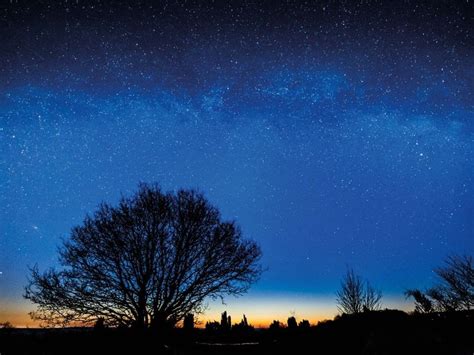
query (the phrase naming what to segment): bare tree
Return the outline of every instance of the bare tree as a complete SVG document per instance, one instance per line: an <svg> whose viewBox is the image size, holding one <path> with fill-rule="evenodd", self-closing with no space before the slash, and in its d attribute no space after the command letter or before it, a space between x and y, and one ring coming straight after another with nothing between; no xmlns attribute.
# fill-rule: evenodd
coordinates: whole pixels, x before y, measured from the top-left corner
<svg viewBox="0 0 474 355"><path fill-rule="evenodd" d="M366 311L379 310L381 305L382 292L381 291L376 289L367 281L366 280L364 294L363 311Z"/></svg>
<svg viewBox="0 0 474 355"><path fill-rule="evenodd" d="M348 270L341 283L341 289L336 293L337 297L338 309L343 313L351 314L356 313L360 313L364 311L378 310L380 306L382 295L381 291L377 290L371 286L368 281L364 282L360 276L355 274L353 270Z"/></svg>
<svg viewBox="0 0 474 355"><path fill-rule="evenodd" d="M438 285L433 288L446 301L455 309L460 309L469 310L474 308L474 267L473 258L467 255L461 256L452 255L447 258L444 266L436 269L435 271L440 281ZM431 292L431 296L436 299L436 293Z"/></svg>
<svg viewBox="0 0 474 355"><path fill-rule="evenodd" d="M454 255L448 257L442 267L435 269L435 272L438 278L438 283L424 292L417 289L407 290L405 294L409 297L413 297L415 301L415 312L426 313L436 311L446 311L469 310L474 308L474 267L473 258L467 255L461 256Z"/></svg>
<svg viewBox="0 0 474 355"><path fill-rule="evenodd" d="M52 324L78 322L91 324L101 317L110 326L158 327L166 325L174 325L188 314L203 312L203 301L209 297L214 298L229 294L242 294L257 279L261 271L258 261L262 253L255 242L244 239L237 225L232 221L222 221L218 210L209 203L201 194L191 190L181 190L176 193L163 193L158 186L142 184L137 194L130 198L122 198L116 208L104 203L93 216L87 216L81 226L73 228L70 239L65 241L59 251L61 270L51 269L41 274L35 266L31 271L31 276L24 296L38 305L37 311L32 313L32 317Z"/></svg>
<svg viewBox="0 0 474 355"><path fill-rule="evenodd" d="M432 301L422 292L419 290L413 289L415 290L406 290L405 294L407 298L413 297L415 301L415 312L418 313L430 313L434 310Z"/></svg>

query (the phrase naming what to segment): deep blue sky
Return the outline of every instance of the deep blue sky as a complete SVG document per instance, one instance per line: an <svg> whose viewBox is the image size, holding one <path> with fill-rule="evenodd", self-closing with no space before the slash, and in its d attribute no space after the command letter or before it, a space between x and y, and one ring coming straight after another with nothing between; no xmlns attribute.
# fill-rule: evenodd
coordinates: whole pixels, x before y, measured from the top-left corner
<svg viewBox="0 0 474 355"><path fill-rule="evenodd" d="M467 1L318 1L262 1L156 2L130 1L128 6L79 1L13 1L0 7L2 40L0 46L0 300L12 312L0 314L4 319L30 307L21 298L28 267L37 263L41 269L56 265L57 247L70 230L102 201L115 203L122 194L133 194L139 182L158 182L166 191L186 187L198 188L230 219L236 219L246 236L260 242L266 272L239 305L257 298L260 306L282 299L304 317L317 316L317 311L308 307L298 312L298 302L305 297L332 299L346 267L350 266L383 290L389 299L402 301L405 287L424 287L433 282L432 270L450 253L474 253L473 165L474 161L472 4Z"/></svg>

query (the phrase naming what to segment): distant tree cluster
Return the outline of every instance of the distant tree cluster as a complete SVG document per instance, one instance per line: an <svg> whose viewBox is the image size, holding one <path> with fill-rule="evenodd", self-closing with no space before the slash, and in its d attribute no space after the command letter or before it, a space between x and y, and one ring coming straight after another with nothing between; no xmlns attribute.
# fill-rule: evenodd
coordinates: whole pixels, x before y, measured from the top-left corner
<svg viewBox="0 0 474 355"><path fill-rule="evenodd" d="M242 320L238 323L232 324L231 316L227 314L227 311L224 311L221 315L221 319L220 323L216 321L210 321L206 322L205 328L208 332L215 333L226 333L232 331L245 332L254 330L254 326L250 325L245 314L243 316Z"/></svg>
<svg viewBox="0 0 474 355"><path fill-rule="evenodd" d="M93 216L87 216L82 225L73 229L69 240L65 241L60 250L61 271L52 269L41 274L36 267L32 269L29 284L26 288L25 297L38 305L38 310L31 315L35 318L52 324L78 322L94 324L99 318L104 325L142 328L172 326L184 319L186 325L191 325L190 313L201 313L203 302L206 298L221 297L226 294L242 294L257 279L260 273L258 262L262 252L256 243L243 238L237 225L232 221L222 221L219 211L206 200L203 195L192 190L181 190L176 193L163 193L158 186L142 184L136 196L122 199L116 207L104 203Z"/></svg>
<svg viewBox="0 0 474 355"><path fill-rule="evenodd" d="M442 312L449 311L470 310L474 308L474 270L473 257L465 255L463 256L451 256L446 259L444 266L434 270L439 282L424 292L418 289L410 289L405 292L406 296L414 299L415 303L415 312L421 313Z"/></svg>
<svg viewBox="0 0 474 355"><path fill-rule="evenodd" d="M274 321L270 324L269 329L273 331L276 331L282 328L282 326L280 322L281 321L276 320L272 320Z"/></svg>
<svg viewBox="0 0 474 355"><path fill-rule="evenodd" d="M301 320L299 324L294 316L290 316L287 320L287 324L286 327L289 331L304 330L310 329L311 326L309 321L305 319ZM268 328L272 331L278 331L285 328L283 324L278 320L273 320L273 321Z"/></svg>
<svg viewBox="0 0 474 355"><path fill-rule="evenodd" d="M382 296L382 292L376 289L367 281L365 281L351 269L349 269L341 282L341 289L336 293L338 309L343 313L352 314L360 313L364 311L371 311L380 309Z"/></svg>
<svg viewBox="0 0 474 355"><path fill-rule="evenodd" d="M255 328L251 325L249 323L245 314L244 313L243 317L240 322L235 324L232 326L232 330L243 333L247 332L255 330L253 329Z"/></svg>

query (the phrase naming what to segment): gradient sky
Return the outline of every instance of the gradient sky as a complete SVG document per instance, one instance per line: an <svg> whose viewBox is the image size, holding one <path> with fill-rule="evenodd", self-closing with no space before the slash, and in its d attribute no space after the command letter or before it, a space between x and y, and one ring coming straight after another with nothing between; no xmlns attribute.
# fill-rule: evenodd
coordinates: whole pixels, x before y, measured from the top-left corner
<svg viewBox="0 0 474 355"><path fill-rule="evenodd" d="M0 320L27 325L27 311L35 308L21 298L29 267L38 264L41 270L56 265L58 244L102 201L113 203L136 190L139 182L158 182L166 191L182 187L199 189L222 211L224 218L237 220L245 235L261 244L266 272L245 297L227 299L227 305L211 303L207 318L216 318L227 308L237 322L244 311L255 325L293 315L314 321L336 315L334 294L348 265L385 292L384 306L410 309L402 294L407 287L426 287L434 281L432 270L450 253L474 253L474 161L472 4L467 1L160 1L131 1L127 4L109 6L100 1L69 1L9 1L0 5L1 23L0 64Z"/></svg>

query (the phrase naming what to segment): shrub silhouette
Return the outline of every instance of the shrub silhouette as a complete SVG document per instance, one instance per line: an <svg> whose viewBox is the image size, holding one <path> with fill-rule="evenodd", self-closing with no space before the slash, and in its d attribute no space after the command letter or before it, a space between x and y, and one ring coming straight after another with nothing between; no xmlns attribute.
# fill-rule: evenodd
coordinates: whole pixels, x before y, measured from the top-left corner
<svg viewBox="0 0 474 355"><path fill-rule="evenodd" d="M248 321L245 314L244 314L242 319L239 324L235 324L232 326L232 330L237 332L238 333L246 333L250 332L254 330L254 327L248 323Z"/></svg>
<svg viewBox="0 0 474 355"><path fill-rule="evenodd" d="M220 323L216 321L207 321L205 327L206 331L213 333L218 332L221 328Z"/></svg>
<svg viewBox="0 0 474 355"><path fill-rule="evenodd" d="M281 323L277 320L272 320L274 321L270 324L269 329L273 331L277 331L281 329Z"/></svg>
<svg viewBox="0 0 474 355"><path fill-rule="evenodd" d="M292 316L288 318L287 323L288 329L296 329L298 327L297 324L296 318L293 316Z"/></svg>
<svg viewBox="0 0 474 355"><path fill-rule="evenodd" d="M308 320L302 320L301 322L300 320L298 327L301 329L308 329L310 328L310 324Z"/></svg>

